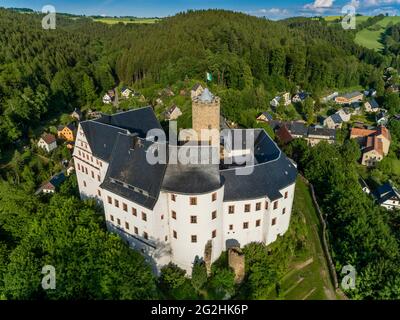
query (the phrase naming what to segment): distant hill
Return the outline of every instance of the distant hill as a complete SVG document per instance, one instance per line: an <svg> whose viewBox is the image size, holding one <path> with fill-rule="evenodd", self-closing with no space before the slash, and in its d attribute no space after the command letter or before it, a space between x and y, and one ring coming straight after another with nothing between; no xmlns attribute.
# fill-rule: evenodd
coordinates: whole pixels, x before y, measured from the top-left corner
<svg viewBox="0 0 400 320"><path fill-rule="evenodd" d="M384 33L390 25L400 23L400 16L391 16L389 17L385 17L371 26L363 29L357 32L355 40L356 43L370 49L377 51L383 49L383 45L381 39Z"/></svg>

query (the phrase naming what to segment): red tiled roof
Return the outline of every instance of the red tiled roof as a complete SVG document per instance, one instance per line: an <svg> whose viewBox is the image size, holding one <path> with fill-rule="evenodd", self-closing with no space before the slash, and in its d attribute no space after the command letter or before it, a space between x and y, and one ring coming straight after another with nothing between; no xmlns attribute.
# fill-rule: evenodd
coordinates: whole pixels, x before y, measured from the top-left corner
<svg viewBox="0 0 400 320"><path fill-rule="evenodd" d="M351 136L352 138L357 137L366 137L370 135L375 133L376 132L375 130L371 130L358 128L352 128L351 132Z"/></svg>
<svg viewBox="0 0 400 320"><path fill-rule="evenodd" d="M41 137L46 143L47 144L51 144L55 142L56 140L55 136L51 134L45 134Z"/></svg>
<svg viewBox="0 0 400 320"><path fill-rule="evenodd" d="M276 133L275 133L278 138L282 143L286 144L293 140L293 138L288 130L286 126L281 126L277 131L276 129Z"/></svg>

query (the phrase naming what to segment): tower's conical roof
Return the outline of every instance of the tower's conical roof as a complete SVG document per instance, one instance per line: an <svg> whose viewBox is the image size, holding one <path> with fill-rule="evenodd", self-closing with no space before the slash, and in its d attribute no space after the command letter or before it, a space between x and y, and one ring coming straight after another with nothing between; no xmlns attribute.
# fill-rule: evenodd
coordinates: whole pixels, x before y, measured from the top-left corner
<svg viewBox="0 0 400 320"><path fill-rule="evenodd" d="M214 98L213 94L210 92L208 88L205 88L202 94L200 95L199 100L203 102L212 102Z"/></svg>

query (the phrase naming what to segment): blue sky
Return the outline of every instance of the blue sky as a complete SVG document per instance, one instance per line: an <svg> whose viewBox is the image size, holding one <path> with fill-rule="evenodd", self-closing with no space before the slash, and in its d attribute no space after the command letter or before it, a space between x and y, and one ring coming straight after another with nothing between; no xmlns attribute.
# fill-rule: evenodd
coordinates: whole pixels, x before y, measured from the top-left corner
<svg viewBox="0 0 400 320"><path fill-rule="evenodd" d="M400 0L96 0L48 0L44 1L38 0L0 0L0 7L25 7L40 10L45 5L53 5L58 12L64 12L89 15L105 15L116 16L127 15L143 17L166 16L190 9L197 9L218 8L244 12L256 16L266 16L272 19L278 19L293 16L336 15L340 14L344 5L351 4L355 6L356 12L369 15L373 15L381 13L388 13L391 15L396 15L400 14Z"/></svg>

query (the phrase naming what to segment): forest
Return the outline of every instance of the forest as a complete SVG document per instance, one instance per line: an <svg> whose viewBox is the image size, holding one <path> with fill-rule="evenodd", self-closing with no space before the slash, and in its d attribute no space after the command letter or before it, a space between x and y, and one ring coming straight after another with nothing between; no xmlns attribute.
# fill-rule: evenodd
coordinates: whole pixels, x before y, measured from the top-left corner
<svg viewBox="0 0 400 320"><path fill-rule="evenodd" d="M270 99L282 91L296 92L297 87L310 92L318 106L320 97L330 91L356 87L381 87L383 69L393 63L397 50L398 26L393 26L387 35L388 53L384 55L354 44L354 33L345 31L320 19L293 18L281 21L272 21L222 10L188 11L150 25L132 24L107 25L82 17L58 16L56 30L42 30L41 25L42 14L0 9L0 155L11 151L9 167L0 182L0 299L87 299L226 298L230 297L263 299L273 290L296 247L301 245L301 224L298 216L289 234L268 250L256 244L245 248L247 278L244 286L237 288L234 283L232 270L226 267L226 257L222 256L208 279L204 274L204 266L196 266L192 280L187 279L180 269L173 265L164 268L160 278L156 278L141 255L129 249L121 240L106 232L104 221L94 203L80 201L76 192L76 181L71 177L57 196L40 198L33 195L35 184L47 177L53 166L44 166L32 156L29 150L13 152L37 136L36 129L76 107L97 109L102 106L101 97L108 89L124 84L141 91L182 85L186 81L201 81L209 71L213 76L212 88L222 98L223 115L245 127L253 126L255 112L266 108ZM324 211L327 215L337 272L343 265L353 264L359 272L357 290L345 293L356 299L398 299L400 295L400 279L398 274L400 234L391 226L399 224L398 213L391 215L375 205L358 187L356 164L359 150L350 142L341 146L322 144L310 150L302 141L296 140L284 150L298 162L300 169L315 186ZM35 273L43 264L54 260L61 273L59 283L61 290L53 293L40 290L40 273ZM394 137L400 140L400 127L393 124ZM55 154L52 161L59 162L64 154ZM156 97L150 94L147 102L151 105Z"/></svg>
<svg viewBox="0 0 400 320"><path fill-rule="evenodd" d="M156 84L164 86L171 85L186 78L203 79L206 72L212 72L216 84L225 88L253 93L266 92L269 97L282 90L293 90L297 85L317 96L326 89L373 85L380 79L379 70L386 62L383 56L354 44L351 36L320 21L298 19L287 21L274 22L228 11L213 10L182 13L151 25L111 25L93 22L90 18L78 17L74 19L62 15L57 18L57 30L42 30L41 25L42 14L25 14L0 8L0 151L33 135L32 130L41 123L61 112L72 111L74 107L95 106L100 104L100 97L107 90L120 83L143 88Z"/></svg>

